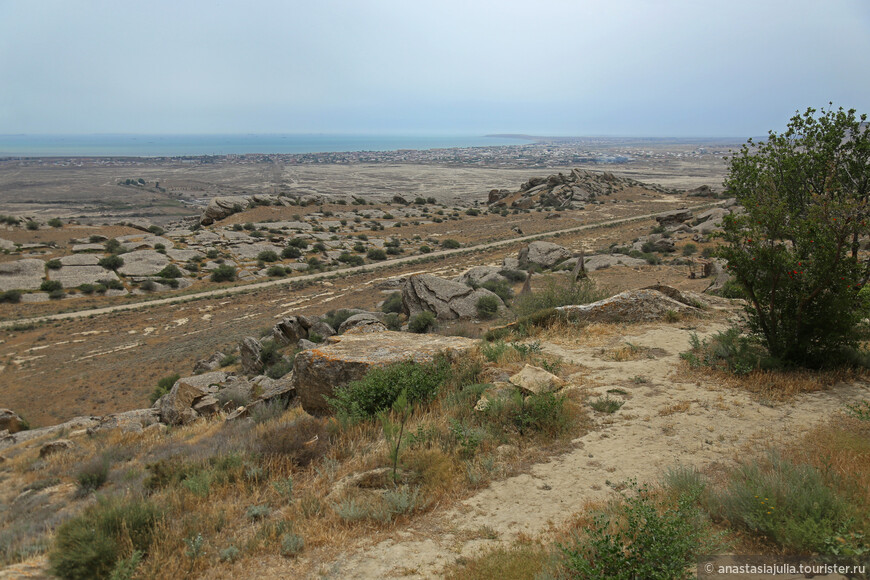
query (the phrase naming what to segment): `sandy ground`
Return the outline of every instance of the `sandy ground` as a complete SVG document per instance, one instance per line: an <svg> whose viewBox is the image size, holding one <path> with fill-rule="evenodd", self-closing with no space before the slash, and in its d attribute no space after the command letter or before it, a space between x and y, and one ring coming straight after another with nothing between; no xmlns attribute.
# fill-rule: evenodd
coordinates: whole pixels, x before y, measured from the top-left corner
<svg viewBox="0 0 870 580"><path fill-rule="evenodd" d="M588 346L543 342L544 350L591 369L591 396L605 395L608 389L620 388L628 395L610 395L627 401L615 415L595 414L596 429L573 441L574 450L532 467L529 472L494 483L456 507L424 517L395 532L394 538L377 543L359 542L332 561L318 563L307 573L324 578L438 578L446 565L500 545L508 545L520 535L550 539L554 527L564 523L587 502L606 499L615 493L613 487L629 478L655 482L668 467L682 465L703 468L715 463L732 464L739 452L759 452L774 441L793 439L841 410L845 404L870 396L869 384L840 384L830 390L806 395L790 403L773 405L753 401L748 393L707 382L691 381L681 378L679 353L688 350L690 333L696 330L702 337L727 327L725 323L700 323L696 329L691 325L626 326L603 345ZM278 578L307 565L304 559L295 565L273 559L244 578ZM616 362L608 353L626 343L652 350L637 360Z"/></svg>

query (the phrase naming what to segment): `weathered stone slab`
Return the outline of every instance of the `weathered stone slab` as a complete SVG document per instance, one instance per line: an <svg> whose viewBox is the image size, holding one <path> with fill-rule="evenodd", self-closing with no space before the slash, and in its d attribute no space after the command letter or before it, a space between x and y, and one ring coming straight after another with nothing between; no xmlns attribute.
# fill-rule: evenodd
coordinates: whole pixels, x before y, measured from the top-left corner
<svg viewBox="0 0 870 580"><path fill-rule="evenodd" d="M110 270L105 269L100 266L64 266L57 270L49 270L48 276L50 280L60 281L64 288L75 288L82 284L96 284L98 281L108 279L117 280L119 279L116 273Z"/></svg>
<svg viewBox="0 0 870 580"><path fill-rule="evenodd" d="M171 259L175 261L188 261L192 259L204 257L204 254L196 250L182 249L173 249L171 248L166 250L166 255Z"/></svg>
<svg viewBox="0 0 870 580"><path fill-rule="evenodd" d="M388 331L371 334L348 334L330 338L328 344L300 352L295 359L293 375L293 384L306 412L317 415L327 414L331 412L324 397L333 395L335 389L362 378L372 368L410 360L417 362L430 362L439 351L452 356L460 356L475 347L477 341L459 337L446 337L431 335L421 335Z"/></svg>
<svg viewBox="0 0 870 580"><path fill-rule="evenodd" d="M96 254L72 254L74 255L64 256L59 259L63 266L96 266L100 260L100 256Z"/></svg>
<svg viewBox="0 0 870 580"><path fill-rule="evenodd" d="M146 276L155 275L170 263L169 258L165 255L153 250L139 250L123 254L124 265L117 270L126 276Z"/></svg>
<svg viewBox="0 0 870 580"><path fill-rule="evenodd" d="M100 252L104 251L105 249L104 245L99 243L85 243L81 244L76 244L72 246L72 252L91 252L95 251Z"/></svg>
<svg viewBox="0 0 870 580"><path fill-rule="evenodd" d="M43 280L45 273L45 261L37 259L25 259L12 262L0 263L0 291L15 290L34 290L39 288Z"/></svg>
<svg viewBox="0 0 870 580"><path fill-rule="evenodd" d="M587 322L639 322L659 320L666 316L669 311L684 315L697 315L701 313L700 309L676 300L658 290L647 288L643 289L626 291L609 298L585 305L574 305L559 307L555 309L564 313L572 318ZM677 290L670 288L677 296L681 295Z"/></svg>
<svg viewBox="0 0 870 580"><path fill-rule="evenodd" d="M565 248L554 243L541 241L534 241L519 251L518 258L519 263L522 268L527 268L532 265L537 265L543 268L550 268L558 263L571 257L571 252Z"/></svg>
<svg viewBox="0 0 870 580"><path fill-rule="evenodd" d="M494 296L498 302L500 311L504 309L502 301L493 293L483 288L473 289L466 285L427 274L409 276L402 289L403 310L410 318L424 311L434 312L439 320L468 319L477 317L477 301L484 296Z"/></svg>

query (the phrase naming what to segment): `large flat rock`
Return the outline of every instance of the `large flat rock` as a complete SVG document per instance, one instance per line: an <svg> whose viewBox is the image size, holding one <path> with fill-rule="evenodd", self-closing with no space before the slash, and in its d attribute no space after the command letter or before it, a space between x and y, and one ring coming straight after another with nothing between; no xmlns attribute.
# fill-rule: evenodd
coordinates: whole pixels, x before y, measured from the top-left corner
<svg viewBox="0 0 870 580"><path fill-rule="evenodd" d="M154 250L140 250L123 254L124 265L117 270L126 276L146 276L155 275L170 263L169 257Z"/></svg>
<svg viewBox="0 0 870 580"><path fill-rule="evenodd" d="M645 322L663 319L671 312L681 315L698 315L702 313L700 309L690 305L691 300L675 289L659 285L658 289L650 288L625 291L609 298L585 305L572 305L555 308L572 318L587 322Z"/></svg>
<svg viewBox="0 0 870 580"><path fill-rule="evenodd" d="M85 284L95 284L101 280L111 279L116 280L119 278L115 272L105 269L98 265L70 266L64 266L57 270L49 270L49 280L60 281L64 288L73 288Z"/></svg>
<svg viewBox="0 0 870 580"><path fill-rule="evenodd" d="M0 291L15 290L34 290L39 288L43 280L45 273L45 261L37 259L24 259L16 261L0 264Z"/></svg>
<svg viewBox="0 0 870 580"><path fill-rule="evenodd" d="M348 334L330 338L326 345L300 352L294 361L293 383L304 410L312 415L323 415L331 412L325 397L333 395L335 389L356 380L362 379L371 368L412 360L416 362L430 362L438 352L445 352L451 356L460 356L474 347L477 341L465 338L383 331L371 334Z"/></svg>

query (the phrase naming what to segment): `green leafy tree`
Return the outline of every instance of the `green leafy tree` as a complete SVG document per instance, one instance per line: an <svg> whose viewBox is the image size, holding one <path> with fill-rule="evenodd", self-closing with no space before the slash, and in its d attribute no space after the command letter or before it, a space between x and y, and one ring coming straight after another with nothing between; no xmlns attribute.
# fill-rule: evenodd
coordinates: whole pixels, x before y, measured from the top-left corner
<svg viewBox="0 0 870 580"><path fill-rule="evenodd" d="M868 231L868 194L870 190L870 137L863 114L858 118L854 110L810 110L792 117L784 133L770 132L766 142L749 142L731 158L725 186L745 209L745 213L724 218L724 247L718 252L747 296L747 319L752 333L760 338L772 357L787 363L819 365L856 340L855 326L864 315L857 293L870 277L870 264L860 262L858 240Z"/></svg>

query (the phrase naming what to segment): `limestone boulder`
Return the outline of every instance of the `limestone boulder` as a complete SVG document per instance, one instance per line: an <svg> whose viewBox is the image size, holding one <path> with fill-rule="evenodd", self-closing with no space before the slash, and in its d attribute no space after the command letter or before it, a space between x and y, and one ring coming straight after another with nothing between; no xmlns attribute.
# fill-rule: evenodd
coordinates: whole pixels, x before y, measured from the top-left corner
<svg viewBox="0 0 870 580"><path fill-rule="evenodd" d="M656 216L655 218L659 225L667 227L688 221L693 217L691 210L685 209L680 209L671 211L664 212Z"/></svg>
<svg viewBox="0 0 870 580"><path fill-rule="evenodd" d="M601 255L595 255L585 258L585 266L587 271L593 271L616 266L637 267L647 265L645 260L621 254L603 254Z"/></svg>
<svg viewBox="0 0 870 580"><path fill-rule="evenodd" d="M557 376L541 368L532 365L526 364L521 371L510 377L509 382L529 394L537 395L538 394L555 392L566 386L566 382Z"/></svg>
<svg viewBox="0 0 870 580"><path fill-rule="evenodd" d="M360 328L366 326L378 325L382 326L381 317L374 313L368 312L363 312L352 315L339 325L338 334L343 334L354 328Z"/></svg>
<svg viewBox="0 0 870 580"><path fill-rule="evenodd" d="M308 331L306 327L298 317L293 316L284 318L275 325L272 330L272 334L273 340L279 344L284 345L297 343L300 339L304 339L308 337ZM309 323L308 327L312 326Z"/></svg>
<svg viewBox="0 0 870 580"><path fill-rule="evenodd" d="M531 266L536 265L546 269L551 268L560 262L565 260L571 257L571 252L565 248L554 243L541 241L534 241L519 251L518 261L521 268L526 269Z"/></svg>
<svg viewBox="0 0 870 580"><path fill-rule="evenodd" d="M155 250L138 250L121 255L125 263L117 270L126 276L154 276L171 262L167 256Z"/></svg>
<svg viewBox="0 0 870 580"><path fill-rule="evenodd" d="M173 425L189 423L199 415L194 408L200 400L218 390L220 384L226 381L227 377L226 373L218 371L179 379L173 386L169 393L160 398L154 405L159 411L160 418L163 423Z"/></svg>
<svg viewBox="0 0 870 580"><path fill-rule="evenodd" d="M500 268L489 266L478 266L470 269L455 279L455 281L466 285L476 287L488 282L501 282L507 279L500 274Z"/></svg>
<svg viewBox="0 0 870 580"><path fill-rule="evenodd" d="M669 294L672 289L674 296L683 297L685 303L673 298L662 291L665 287L658 289L650 288L626 291L609 298L585 305L575 305L563 306L556 309L573 319L585 322L642 322L659 320L665 317L670 312L690 316L699 315L703 312L697 307L689 305L693 300L684 297L680 292L672 288L667 289Z"/></svg>
<svg viewBox="0 0 870 580"><path fill-rule="evenodd" d="M34 290L39 288L43 280L45 273L45 261L37 259L24 259L11 262L0 263L0 291L17 290Z"/></svg>
<svg viewBox="0 0 870 580"><path fill-rule="evenodd" d="M439 320L469 319L477 317L477 303L483 296L493 296L498 300L500 312L504 310L504 305L500 298L493 293L483 288L473 289L463 284L427 274L411 275L403 286L402 291L403 310L410 318L424 311L433 312Z"/></svg>
<svg viewBox="0 0 870 580"><path fill-rule="evenodd" d="M99 432L119 429L123 432L140 432L145 428L160 421L160 410L153 408L141 409L111 414L101 417L98 425L93 426L87 429L87 434L92 435Z"/></svg>
<svg viewBox="0 0 870 580"><path fill-rule="evenodd" d="M98 265L70 266L63 265L60 269L54 270L49 270L48 279L60 282L64 288L74 288L84 284L95 284L102 280L119 280L117 274L113 271L105 269Z"/></svg>
<svg viewBox="0 0 870 580"><path fill-rule="evenodd" d="M73 255L63 256L59 260L63 266L97 266L100 259L100 256L96 254L71 254Z"/></svg>
<svg viewBox="0 0 870 580"><path fill-rule="evenodd" d="M200 219L200 225L209 225L215 222L223 219L246 208L249 203L249 198L245 196L224 196L212 198L209 203Z"/></svg>
<svg viewBox="0 0 870 580"><path fill-rule="evenodd" d="M263 368L263 362L261 358L262 348L262 344L255 338L251 337L247 337L239 343L239 348L241 363L241 370L244 375L254 375L259 373Z"/></svg>
<svg viewBox="0 0 870 580"><path fill-rule="evenodd" d="M48 442L41 446L38 457L43 458L62 452L69 450L75 447L75 445L70 439L59 439Z"/></svg>
<svg viewBox="0 0 870 580"><path fill-rule="evenodd" d="M409 360L422 363L431 361L437 353L444 352L450 356L460 356L475 347L477 341L459 337L445 337L430 335L420 335L389 331L385 331L374 334L347 334L333 337L328 344L300 352L295 358L292 381L304 410L312 415L323 415L331 412L325 398L333 395L335 389L346 385L352 381L362 379L370 369Z"/></svg>
<svg viewBox="0 0 870 580"><path fill-rule="evenodd" d="M198 374L205 373L219 369L221 362L227 357L224 353L217 351L209 357L196 362L193 368L193 373Z"/></svg>
<svg viewBox="0 0 870 580"><path fill-rule="evenodd" d="M26 429L27 425L25 421L18 415L10 409L0 408L0 431L6 430L8 433L13 434Z"/></svg>

